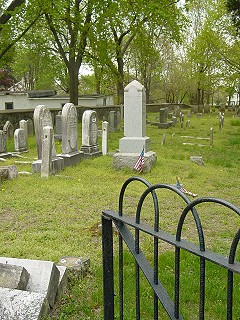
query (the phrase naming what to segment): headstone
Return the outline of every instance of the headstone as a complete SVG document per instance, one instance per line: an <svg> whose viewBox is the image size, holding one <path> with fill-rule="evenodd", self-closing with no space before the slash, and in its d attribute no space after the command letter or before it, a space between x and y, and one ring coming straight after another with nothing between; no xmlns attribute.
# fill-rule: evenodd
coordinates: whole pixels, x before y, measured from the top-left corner
<svg viewBox="0 0 240 320"><path fill-rule="evenodd" d="M97 119L97 115L96 111L91 110L87 110L83 113L82 120L82 143L81 150L84 154L85 159L86 158L91 158L93 157L102 155L102 151L99 151L98 138L98 130Z"/></svg>
<svg viewBox="0 0 240 320"><path fill-rule="evenodd" d="M190 125L190 120L187 120L186 123L186 127L189 127Z"/></svg>
<svg viewBox="0 0 240 320"><path fill-rule="evenodd" d="M0 181L6 179L12 179L17 178L18 175L18 171L16 166L14 165L11 165L7 166L0 166Z"/></svg>
<svg viewBox="0 0 240 320"><path fill-rule="evenodd" d="M45 126L43 129L42 151L41 173L41 177L49 177L52 171L52 148L53 132L53 128L49 126Z"/></svg>
<svg viewBox="0 0 240 320"><path fill-rule="evenodd" d="M103 155L107 155L108 153L108 145L109 129L109 123L107 121L103 121L105 122L102 122L102 153Z"/></svg>
<svg viewBox="0 0 240 320"><path fill-rule="evenodd" d="M84 157L83 152L78 151L78 119L76 107L71 103L67 103L63 106L62 113L62 149L62 154L57 155L62 158L63 158L64 162L64 166L68 166L73 165L79 162Z"/></svg>
<svg viewBox="0 0 240 320"><path fill-rule="evenodd" d="M33 134L34 127L33 124L33 120L32 119L28 119L27 121L28 131L28 136L32 136Z"/></svg>
<svg viewBox="0 0 240 320"><path fill-rule="evenodd" d="M33 162L32 167L33 173L37 172L41 172L42 152L43 130L44 126L49 126L53 128L52 118L51 114L49 110L46 106L43 105L39 105L35 108L34 113L34 124L36 139L37 148L38 160ZM64 168L64 162L62 158L56 156L55 142L53 138L52 140L52 173L54 174L60 170Z"/></svg>
<svg viewBox="0 0 240 320"><path fill-rule="evenodd" d="M166 134L163 134L161 145L164 145L166 141Z"/></svg>
<svg viewBox="0 0 240 320"><path fill-rule="evenodd" d="M224 113L222 112L220 112L219 117L219 130L221 131L223 129L224 121Z"/></svg>
<svg viewBox="0 0 240 320"><path fill-rule="evenodd" d="M27 285L29 278L29 274L26 269L20 266L10 265L12 264L6 264L0 263L0 287L9 288L13 289L26 290Z"/></svg>
<svg viewBox="0 0 240 320"><path fill-rule="evenodd" d="M28 151L28 145L27 141L26 132L24 129L20 128L18 129L16 129L14 133L14 147L16 152L24 152Z"/></svg>
<svg viewBox="0 0 240 320"><path fill-rule="evenodd" d="M118 130L119 130L119 126L121 121L121 116L119 111L110 111L109 114L109 132L114 132Z"/></svg>
<svg viewBox="0 0 240 320"><path fill-rule="evenodd" d="M6 121L5 125L3 127L3 131L5 134L7 138L9 138L13 137L14 131L14 129L12 123L10 121Z"/></svg>
<svg viewBox="0 0 240 320"><path fill-rule="evenodd" d="M7 143L6 135L1 129L0 132L0 155L1 153L5 153L7 152L6 141Z"/></svg>
<svg viewBox="0 0 240 320"><path fill-rule="evenodd" d="M191 108L191 112L195 114L198 113L198 105L192 105Z"/></svg>
<svg viewBox="0 0 240 320"><path fill-rule="evenodd" d="M198 108L198 113L203 113L204 107L203 105L199 105Z"/></svg>
<svg viewBox="0 0 240 320"><path fill-rule="evenodd" d="M210 106L211 105L208 104L204 105L204 112L205 114L209 114L210 112Z"/></svg>
<svg viewBox="0 0 240 320"><path fill-rule="evenodd" d="M191 156L190 159L191 161L197 163L199 165L204 165L203 159L202 156Z"/></svg>
<svg viewBox="0 0 240 320"><path fill-rule="evenodd" d="M19 128L24 130L25 132L26 140L28 137L28 122L25 120L20 120L19 123Z"/></svg>
<svg viewBox="0 0 240 320"><path fill-rule="evenodd" d="M144 167L143 171L147 172L151 170L152 167L156 160L156 153L151 151L150 150L150 138L146 136L146 94L144 86L140 83L135 80L129 84L125 87L124 94L124 133L125 137L121 138L119 142L119 152L113 155L113 165L115 169L120 169L126 167L132 168L133 170L135 164L138 159L141 152L144 147Z"/></svg>
<svg viewBox="0 0 240 320"><path fill-rule="evenodd" d="M61 141L62 139L62 114L60 113L56 115L55 120L55 139Z"/></svg>
<svg viewBox="0 0 240 320"><path fill-rule="evenodd" d="M175 106L174 109L174 114L177 118L178 117L180 116L180 112L181 112L180 106Z"/></svg>
<svg viewBox="0 0 240 320"><path fill-rule="evenodd" d="M168 118L168 108L162 108L161 107L159 116L160 122L158 125L159 128L164 128L164 129L169 127L169 124L167 120Z"/></svg>

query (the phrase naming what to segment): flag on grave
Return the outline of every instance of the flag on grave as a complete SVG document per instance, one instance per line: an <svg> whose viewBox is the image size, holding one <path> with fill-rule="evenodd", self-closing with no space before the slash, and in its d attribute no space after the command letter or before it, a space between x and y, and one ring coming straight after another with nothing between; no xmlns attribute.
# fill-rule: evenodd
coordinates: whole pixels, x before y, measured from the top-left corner
<svg viewBox="0 0 240 320"><path fill-rule="evenodd" d="M178 177L177 176L177 181L176 185L177 189L178 189L183 193L184 193L193 197L197 197L198 195L189 191L186 190L182 185L181 183L180 185L180 181Z"/></svg>
<svg viewBox="0 0 240 320"><path fill-rule="evenodd" d="M138 171L138 172L142 172L143 171L144 163L144 146L141 152L135 165L134 164L134 169Z"/></svg>

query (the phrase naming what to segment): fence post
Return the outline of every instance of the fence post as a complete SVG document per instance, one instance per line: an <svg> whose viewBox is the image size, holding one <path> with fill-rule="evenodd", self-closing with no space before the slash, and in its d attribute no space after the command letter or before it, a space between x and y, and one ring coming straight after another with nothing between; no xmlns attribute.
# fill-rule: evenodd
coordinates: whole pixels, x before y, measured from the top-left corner
<svg viewBox="0 0 240 320"><path fill-rule="evenodd" d="M102 241L103 263L103 285L104 307L104 320L110 320L114 319L114 288L113 265L113 237L112 224L112 220L109 219L102 216Z"/></svg>

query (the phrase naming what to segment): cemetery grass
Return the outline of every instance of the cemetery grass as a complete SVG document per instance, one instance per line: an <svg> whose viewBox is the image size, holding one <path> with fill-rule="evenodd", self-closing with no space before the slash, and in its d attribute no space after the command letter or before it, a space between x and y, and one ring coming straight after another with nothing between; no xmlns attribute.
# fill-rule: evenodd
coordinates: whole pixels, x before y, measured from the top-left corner
<svg viewBox="0 0 240 320"><path fill-rule="evenodd" d="M44 179L38 174L30 175L19 175L17 179L1 182L0 187L1 200L0 215L0 231L1 256L58 261L64 256L90 257L90 270L83 279L71 273L69 279L69 288L47 319L103 319L102 282L101 231L100 227L102 210L117 210L120 189L125 180L134 175L143 177L152 184L159 183L175 184L178 176L186 189L195 193L202 197L215 197L224 199L240 207L239 188L240 140L240 121L231 113L226 111L223 130L219 131L218 113L212 113L198 119L194 116L190 120L190 127L181 128L179 123L174 127L164 130L148 124L147 133L151 140L151 150L157 152L157 162L149 173L138 174L129 169L117 171L112 168L112 155L118 148L119 139L123 136L123 130L110 134L109 143L110 155L82 161L77 165L66 168L54 176ZM207 206L202 204L198 208L204 230L207 248L227 256L232 239L239 227L239 217L216 205L211 204ZM207 295L212 303L207 305L206 319L222 319L225 311L226 272L209 263L207 270ZM196 270L199 263L188 254L184 254L182 286L189 289L183 291L181 311L185 319L197 319L197 315L192 315L198 307L198 275ZM160 227L174 235L176 225L184 205L176 196L167 191L162 191L158 193L160 205ZM159 277L167 287L170 295L173 295L173 248L161 242L159 249L161 270ZM125 293L128 304L126 319L134 318L134 264L127 250L124 255L125 269L124 276L128 279ZM18 157L8 159L3 165L16 164L19 172L27 171L31 173L31 163L36 157L35 137L30 137L29 142L29 151ZM124 204L124 214L134 216L139 198L144 189L142 183L134 182L127 188ZM142 319L152 319L152 292L142 278L142 294L147 300L142 307ZM183 231L184 238L198 243L194 221L189 216ZM147 198L144 204L141 216L143 221L153 224L154 218L152 200ZM152 262L152 240L147 236L141 240L141 247L148 258ZM240 311L239 274L236 278L235 299L235 319L239 319ZM213 147L209 147L209 141L196 138L209 137L211 126L214 131ZM202 156L205 165L199 165L190 161L190 156ZM13 150L13 142L11 139L8 143L8 150ZM148 114L148 119L154 121L156 114ZM81 125L79 125L79 144L81 147ZM163 134L166 134L166 143L161 144ZM61 152L61 143L56 143L56 149ZM240 253L238 248L236 260L240 261ZM117 244L117 234L113 237ZM118 297L116 292L116 309ZM117 246L113 249L117 252Z"/></svg>

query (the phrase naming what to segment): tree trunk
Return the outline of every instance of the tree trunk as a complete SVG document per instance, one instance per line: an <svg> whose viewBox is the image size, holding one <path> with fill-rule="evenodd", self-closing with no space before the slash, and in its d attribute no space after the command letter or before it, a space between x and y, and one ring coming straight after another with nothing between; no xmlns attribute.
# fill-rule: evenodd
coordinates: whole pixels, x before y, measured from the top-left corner
<svg viewBox="0 0 240 320"><path fill-rule="evenodd" d="M78 105L78 86L79 82L78 75L79 68L74 63L70 63L69 70L69 86L70 102L74 104L74 105Z"/></svg>
<svg viewBox="0 0 240 320"><path fill-rule="evenodd" d="M123 104L124 102L124 86L123 82L124 82L123 63L123 58L121 57L119 57L117 58L118 70L117 89L118 103L119 104Z"/></svg>

